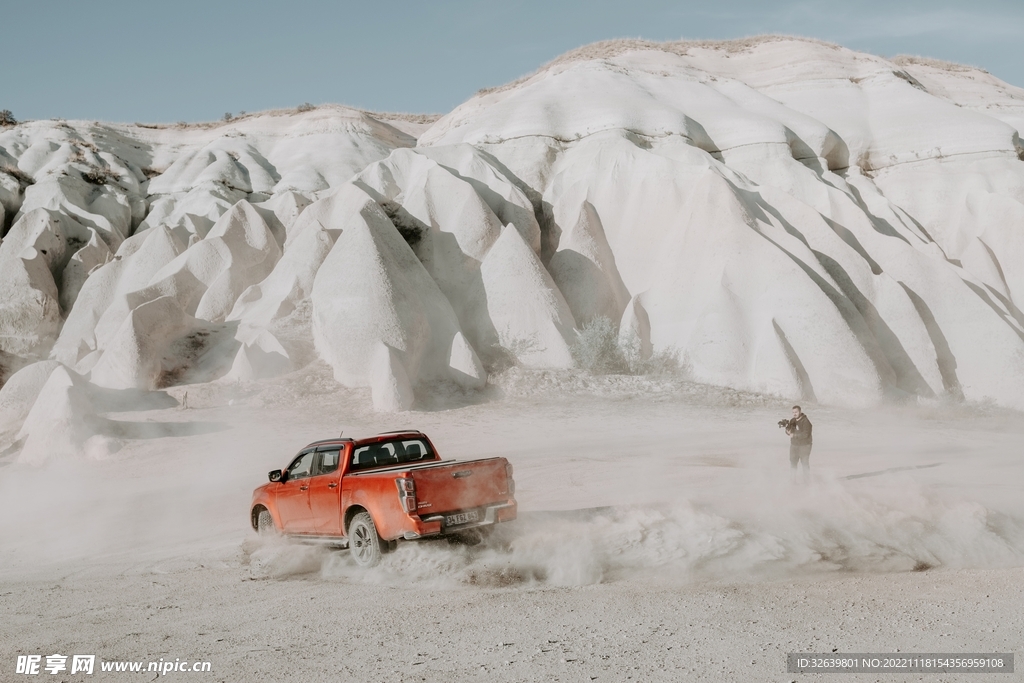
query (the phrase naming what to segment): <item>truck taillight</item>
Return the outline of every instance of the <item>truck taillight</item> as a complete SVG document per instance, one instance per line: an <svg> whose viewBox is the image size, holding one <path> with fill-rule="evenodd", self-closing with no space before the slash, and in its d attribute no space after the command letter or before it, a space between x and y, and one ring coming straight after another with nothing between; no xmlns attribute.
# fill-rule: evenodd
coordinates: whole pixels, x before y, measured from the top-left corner
<svg viewBox="0 0 1024 683"><path fill-rule="evenodd" d="M417 509L417 505L415 485L415 480L404 477L395 479L396 484L401 505L407 513L415 513Z"/></svg>
<svg viewBox="0 0 1024 683"><path fill-rule="evenodd" d="M513 478L513 468L512 464L507 462L506 465L507 484L508 494L512 497L515 493L515 482Z"/></svg>

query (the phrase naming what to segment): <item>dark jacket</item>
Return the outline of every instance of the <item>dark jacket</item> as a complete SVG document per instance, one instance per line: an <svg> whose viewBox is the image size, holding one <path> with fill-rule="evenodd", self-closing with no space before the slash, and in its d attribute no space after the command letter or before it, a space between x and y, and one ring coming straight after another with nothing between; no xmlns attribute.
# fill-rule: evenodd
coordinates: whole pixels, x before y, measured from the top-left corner
<svg viewBox="0 0 1024 683"><path fill-rule="evenodd" d="M812 425L806 414L801 414L799 418L791 419L787 431L791 436L792 443L799 444L812 444Z"/></svg>

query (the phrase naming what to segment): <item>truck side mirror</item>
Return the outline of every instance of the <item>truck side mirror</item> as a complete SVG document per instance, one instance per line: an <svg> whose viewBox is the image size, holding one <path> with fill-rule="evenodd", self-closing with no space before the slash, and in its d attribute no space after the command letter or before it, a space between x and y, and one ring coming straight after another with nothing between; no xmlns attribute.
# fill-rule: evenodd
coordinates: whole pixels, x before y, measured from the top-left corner
<svg viewBox="0 0 1024 683"><path fill-rule="evenodd" d="M271 471L268 475L269 481L274 482L284 482L285 477L281 469Z"/></svg>

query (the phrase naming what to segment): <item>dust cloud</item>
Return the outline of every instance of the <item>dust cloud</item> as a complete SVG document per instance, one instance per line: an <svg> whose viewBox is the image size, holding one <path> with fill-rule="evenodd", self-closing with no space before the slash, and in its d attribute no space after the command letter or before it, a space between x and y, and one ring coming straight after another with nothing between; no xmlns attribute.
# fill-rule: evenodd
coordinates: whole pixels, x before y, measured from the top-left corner
<svg viewBox="0 0 1024 683"><path fill-rule="evenodd" d="M949 568L1017 567L1024 562L1024 528L1019 519L967 501L953 503L921 491L898 486L868 488L838 481L818 481L809 486L781 480L773 495L757 495L765 489L731 490L744 504L717 510L686 503L527 513L477 546L441 540L402 544L375 569L359 568L343 550L333 551L283 540L253 541L248 565L253 576L265 579L314 574L325 580L436 587L456 585L534 585L579 586L638 578L671 578L679 580L759 580L822 572L894 572Z"/></svg>
<svg viewBox="0 0 1024 683"><path fill-rule="evenodd" d="M200 410L156 409L143 413L110 413L104 418L120 424L120 449L99 459L56 459L39 468L15 463L0 468L0 513L6 521L3 541L7 571L32 573L54 566L80 571L114 566L143 572L220 563L256 580L312 580L419 587L486 586L579 586L635 580L756 581L818 573L914 571L1024 566L1024 503L1018 501L1024 422L1015 412L945 406L920 406L853 412L818 407L808 410L817 428L810 481L790 476L786 442L773 425L784 405L727 406L586 397L569 401L532 398L391 417L358 410L358 399L325 404L325 411L259 408L253 397L236 390L237 399L215 401ZM358 568L346 552L256 537L249 526L248 505L252 490L307 442L344 430L353 436L412 425L430 433L443 456L462 459L504 454L515 466L521 516L476 545L436 540L402 543L373 570Z"/></svg>

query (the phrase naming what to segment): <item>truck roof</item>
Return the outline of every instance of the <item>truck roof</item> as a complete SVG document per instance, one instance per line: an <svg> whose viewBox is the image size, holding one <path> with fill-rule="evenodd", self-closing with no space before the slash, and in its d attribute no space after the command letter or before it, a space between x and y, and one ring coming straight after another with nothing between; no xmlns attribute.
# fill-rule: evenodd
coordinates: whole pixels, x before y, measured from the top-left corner
<svg viewBox="0 0 1024 683"><path fill-rule="evenodd" d="M350 437L339 437L315 441L307 445L306 448L316 447L324 445L349 443L354 442L358 445L362 445L371 443L375 443L403 436L415 437L420 436L425 436L421 430L407 429L380 433L374 436L358 439L354 439Z"/></svg>

